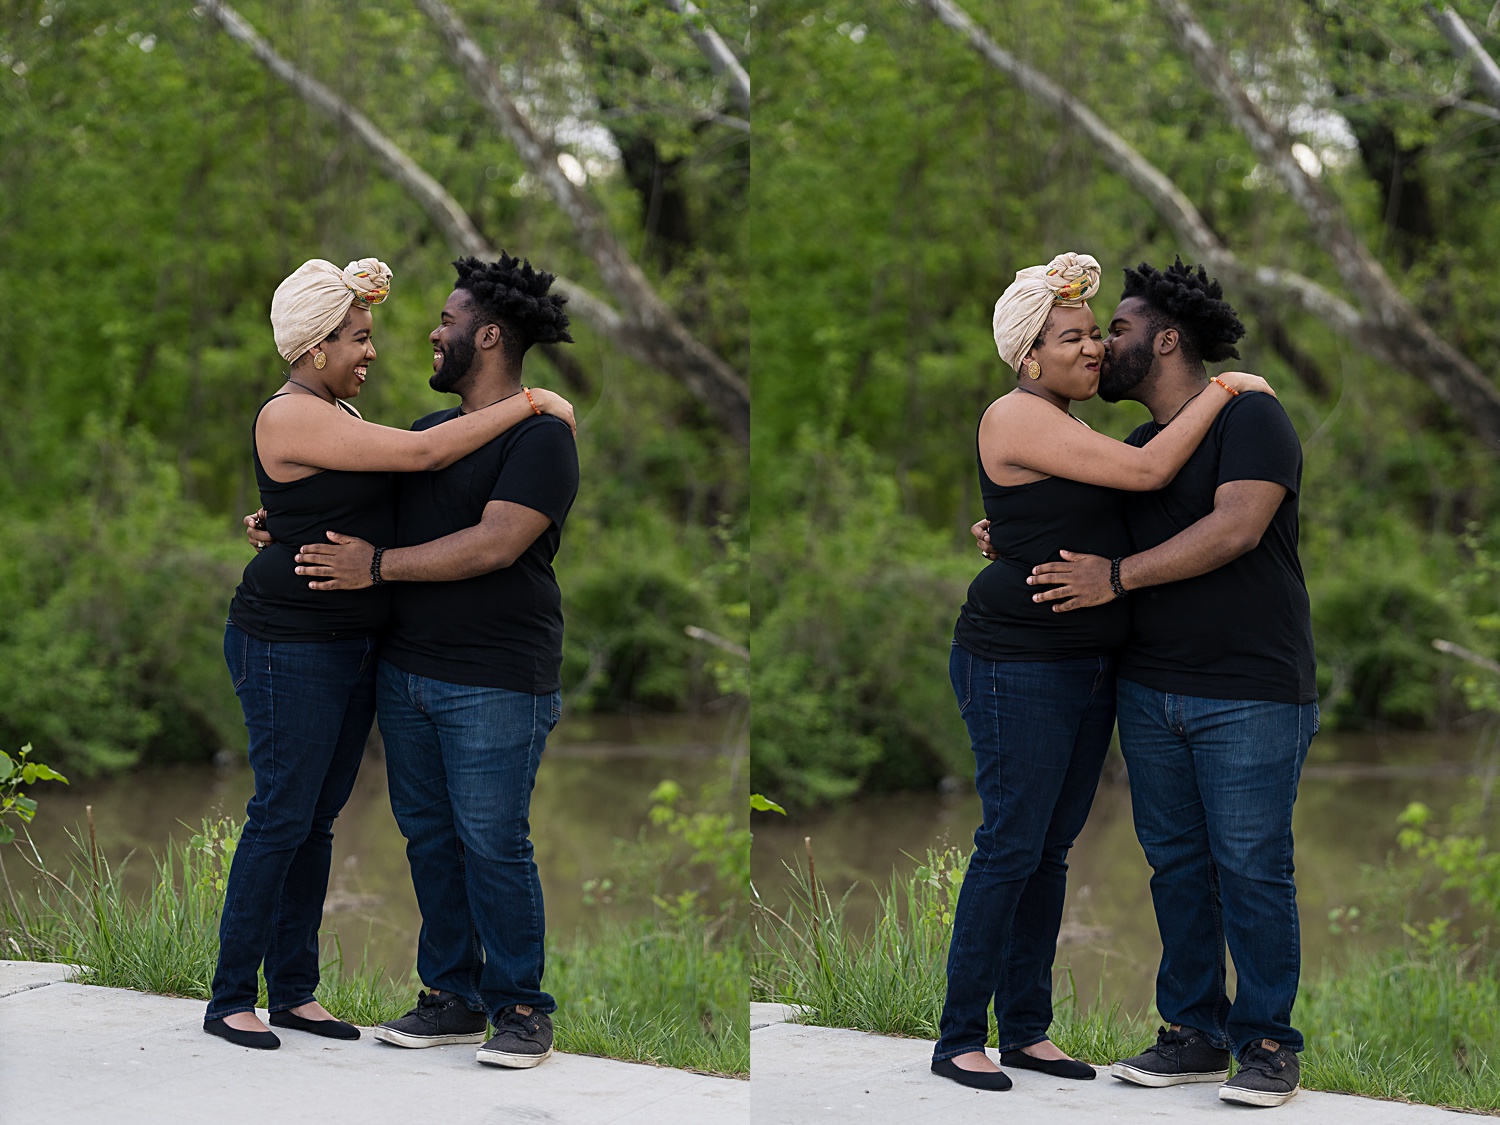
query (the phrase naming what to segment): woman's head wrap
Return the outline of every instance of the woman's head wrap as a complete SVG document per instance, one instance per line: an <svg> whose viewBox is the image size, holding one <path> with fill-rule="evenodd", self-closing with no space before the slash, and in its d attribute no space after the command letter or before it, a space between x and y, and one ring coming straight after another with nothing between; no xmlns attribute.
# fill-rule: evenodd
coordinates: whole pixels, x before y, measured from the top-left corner
<svg viewBox="0 0 1500 1125"><path fill-rule="evenodd" d="M1098 292L1101 270L1097 259L1085 254L1064 253L1056 257L1046 266L1034 266L1021 270L996 303L993 318L994 337L1001 358L1019 373L1022 359L1037 339L1052 309L1057 306L1078 307Z"/></svg>
<svg viewBox="0 0 1500 1125"><path fill-rule="evenodd" d="M373 258L365 258L351 263L342 270L323 259L308 260L277 287L272 301L270 316L277 348L284 359L293 362L339 327L353 304L367 308L384 300L390 291L391 272L385 263Z"/></svg>

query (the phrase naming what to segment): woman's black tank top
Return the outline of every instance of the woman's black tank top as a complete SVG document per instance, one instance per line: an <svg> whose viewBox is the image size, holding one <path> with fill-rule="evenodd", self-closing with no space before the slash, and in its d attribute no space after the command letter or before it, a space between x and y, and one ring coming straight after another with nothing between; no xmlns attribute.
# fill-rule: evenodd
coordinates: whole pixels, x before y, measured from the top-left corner
<svg viewBox="0 0 1500 1125"><path fill-rule="evenodd" d="M375 634L385 627L389 614L390 592L385 586L346 591L314 591L307 586L311 579L295 574L295 553L304 544L327 542L325 532L331 530L363 539L377 546L392 546L395 538L394 479L392 473L325 470L292 482L276 482L269 477L256 449L252 419L252 451L261 504L267 511L266 527L276 542L257 553L246 567L229 609L229 617L237 626L258 639L275 642L322 641Z"/></svg>
<svg viewBox="0 0 1500 1125"><path fill-rule="evenodd" d="M1041 661L1096 656L1124 645L1129 630L1129 611L1124 599L1065 613L1053 612L1050 603L1034 603L1031 596L1050 587L1026 585L1033 566L1061 559L1061 549L1114 558L1132 553L1121 494L1116 490L1053 476L1018 486L995 485L979 460L979 478L986 516L990 521L990 543L998 556L973 579L955 627L954 640L972 654L994 661Z"/></svg>

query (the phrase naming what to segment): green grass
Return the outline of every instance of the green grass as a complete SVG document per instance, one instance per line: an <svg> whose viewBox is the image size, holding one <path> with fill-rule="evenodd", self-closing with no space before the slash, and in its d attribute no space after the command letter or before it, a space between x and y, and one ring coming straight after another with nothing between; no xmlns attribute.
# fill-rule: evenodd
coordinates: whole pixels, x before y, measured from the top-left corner
<svg viewBox="0 0 1500 1125"><path fill-rule="evenodd" d="M629 924L606 923L565 943L549 941L546 986L557 999L556 1046L560 1050L740 1077L748 1076L747 940L742 931L693 918L666 920L656 917ZM156 877L149 891L135 898L125 894L119 872L101 854L96 860L87 844L80 843L66 877L50 871L33 852L35 892L21 897L9 877L0 909L0 956L21 960L54 961L88 966L79 983L208 1000L217 956L217 934L227 856L207 833L188 844L171 843L154 861ZM419 983L414 976L398 977L363 960L351 967L336 943L332 959L322 967L318 999L336 1016L368 1027L411 1009ZM263 981L259 1005L266 1004Z"/></svg>
<svg viewBox="0 0 1500 1125"><path fill-rule="evenodd" d="M1500 966L1494 954L1440 945L1419 953L1408 947L1356 958L1303 984L1294 1018L1309 1046L1301 1058L1305 1088L1500 1113ZM754 999L801 1005L805 1023L934 1040L945 990L944 965L964 856L932 852L913 875L894 874L887 888L876 888L881 910L872 930L855 935L846 924L845 901L833 902L805 872L798 873L789 910L778 915L762 905L756 925L758 944L750 969ZM1155 1040L1155 1012L1133 1015L1101 1000L1084 1004L1070 987L1056 1000L1052 1039L1068 1053L1100 1066L1139 1052ZM999 1044L992 1014L989 1046Z"/></svg>

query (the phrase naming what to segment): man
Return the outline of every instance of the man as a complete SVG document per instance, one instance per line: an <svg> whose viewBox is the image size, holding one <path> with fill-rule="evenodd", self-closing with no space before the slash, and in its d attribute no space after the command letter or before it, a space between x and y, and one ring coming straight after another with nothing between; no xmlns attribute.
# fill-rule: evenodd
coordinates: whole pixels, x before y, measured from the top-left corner
<svg viewBox="0 0 1500 1125"><path fill-rule="evenodd" d="M1119 736L1129 772L1136 831L1153 870L1151 889L1164 950L1157 981L1157 1008L1168 1025L1146 1053L1114 1064L1115 1077L1150 1087L1219 1080L1221 1100L1259 1106L1280 1105L1297 1092L1302 1035L1289 1023L1301 969L1291 824L1300 771L1318 724L1309 603L1297 553L1301 452L1295 429L1274 396L1245 393L1226 406L1195 453L1165 489L1127 495L1127 517L1136 553L1118 561L1063 551L1063 561L1036 566L1031 583L1054 587L1035 596L1064 612L1130 596L1132 636L1121 658L1117 689ZM1106 401L1139 400L1154 416L1126 439L1139 447L1152 439L1207 383L1205 364L1230 358L1244 330L1217 283L1179 261L1163 272L1144 264L1126 272L1126 287L1106 338L1099 393ZM1225 991L1225 940L1239 977L1232 1003ZM1238 1074L1226 1082L1231 1049L1239 1059Z"/></svg>
<svg viewBox="0 0 1500 1125"><path fill-rule="evenodd" d="M533 1067L552 1054L554 998L542 990L544 923L542 894L529 837L529 801L546 739L560 715L561 598L551 565L579 482L576 447L567 423L539 413L444 470L398 476L397 547L386 549L330 531L328 543L301 546L297 571L321 589L355 589L381 582L395 583L391 624L383 642L377 685L377 712L384 743L393 811L404 838L423 922L416 963L425 990L412 1011L377 1028L374 1037L405 1048L480 1042L479 1062L510 1067ZM532 343L571 342L563 297L548 293L553 277L503 253L498 261L459 260L457 282L430 337L434 348L432 388L461 396L461 405L420 418L412 428L421 430L526 391L521 382L523 356Z"/></svg>

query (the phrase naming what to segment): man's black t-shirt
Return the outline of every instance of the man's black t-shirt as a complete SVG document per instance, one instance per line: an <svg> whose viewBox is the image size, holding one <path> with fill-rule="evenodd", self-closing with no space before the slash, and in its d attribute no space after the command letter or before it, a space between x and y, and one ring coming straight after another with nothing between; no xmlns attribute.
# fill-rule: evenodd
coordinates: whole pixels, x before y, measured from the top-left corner
<svg viewBox="0 0 1500 1125"><path fill-rule="evenodd" d="M1159 691L1210 698L1307 704L1316 701L1315 668L1309 602L1298 556L1298 499L1302 466L1301 448L1295 429L1277 399L1264 393L1239 394L1223 409L1201 444L1169 485L1156 492L1127 493L1126 515L1136 552L1146 551L1166 541L1213 511L1215 490L1225 483L1242 480L1270 481L1288 490L1257 547L1220 568L1185 580L1131 593L1132 635L1122 657L1118 675ZM1164 427L1148 421L1125 440L1142 447Z"/></svg>
<svg viewBox="0 0 1500 1125"><path fill-rule="evenodd" d="M560 592L551 565L559 546L562 526L576 495L579 479L576 445L566 424L551 415L529 418L447 468L433 472L398 474L396 546L409 546L434 540L479 524L489 501L507 501L537 510L552 522L511 566L459 581L394 584L391 624L381 654L404 671L452 683L542 694L559 690L563 627ZM458 416L456 408L428 415L413 424L412 430L424 430Z"/></svg>

